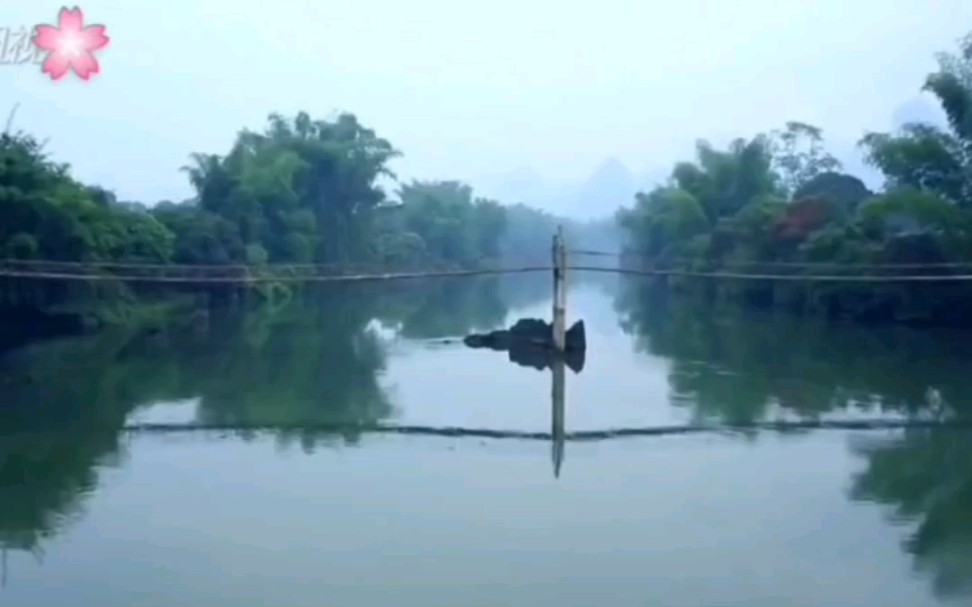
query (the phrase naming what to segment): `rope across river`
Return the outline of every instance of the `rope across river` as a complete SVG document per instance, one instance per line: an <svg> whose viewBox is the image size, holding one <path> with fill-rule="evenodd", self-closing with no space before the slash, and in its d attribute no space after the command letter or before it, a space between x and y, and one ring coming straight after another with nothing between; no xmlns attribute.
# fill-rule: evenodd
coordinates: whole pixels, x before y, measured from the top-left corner
<svg viewBox="0 0 972 607"><path fill-rule="evenodd" d="M8 260L0 260L0 278L58 281L110 281L181 284L251 284L265 282L353 282L551 272L554 266L548 262L506 266L484 263L481 267L466 269L434 267L419 269L392 269L386 266L350 263L246 265L129 263L121 262L72 262L52 260ZM894 283L972 282L972 263L880 264L753 262L728 264L732 267L759 268L759 271L701 271L655 267L648 264L598 265L568 262L566 269L574 271L615 273L626 275L709 279L767 281ZM573 250L570 256L623 257L619 254L601 251ZM879 273L887 270L908 270L900 274ZM816 270L811 273L792 273L784 270ZM861 269L870 273L857 273Z"/></svg>

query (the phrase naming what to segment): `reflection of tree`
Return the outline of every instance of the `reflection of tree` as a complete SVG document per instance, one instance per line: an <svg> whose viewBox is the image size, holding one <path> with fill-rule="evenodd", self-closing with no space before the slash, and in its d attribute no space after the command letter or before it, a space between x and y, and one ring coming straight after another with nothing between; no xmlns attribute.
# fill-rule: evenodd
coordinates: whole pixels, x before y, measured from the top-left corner
<svg viewBox="0 0 972 607"><path fill-rule="evenodd" d="M489 331L503 326L510 312L552 298L552 280L542 272L518 275L490 276L478 278L432 279L420 282L401 283L385 287L378 315L383 322L398 329L402 337L417 339L430 339L462 336L474 331Z"/></svg>
<svg viewBox="0 0 972 607"><path fill-rule="evenodd" d="M384 307L382 317L384 321L397 325L403 337L425 339L451 337L464 334L475 329L491 329L503 323L508 309L499 295L497 279L493 277L479 278L436 279L397 287L397 296L390 298L389 305Z"/></svg>
<svg viewBox="0 0 972 607"><path fill-rule="evenodd" d="M270 317L252 314L239 321L215 329L202 346L195 344L179 349L176 360L192 394L201 397L198 415L201 422L208 423L255 425L355 425L372 424L392 414L391 406L378 384L376 374L384 366L384 352L375 334L367 329L371 295L365 289L317 289L301 301ZM298 436L306 449L313 445L312 432L300 431ZM355 442L357 434L349 431L343 438ZM285 442L297 436L281 436Z"/></svg>
<svg viewBox="0 0 972 607"><path fill-rule="evenodd" d="M401 337L416 339L431 339L462 336L472 332L483 332L503 327L510 319L510 313L552 299L552 274L536 272L474 278L442 278L387 285L381 290L380 307L376 313L384 323L399 330ZM577 273L570 276L569 283L572 287L582 284L596 284L609 288L610 282L602 279L600 274Z"/></svg>
<svg viewBox="0 0 972 607"><path fill-rule="evenodd" d="M553 276L551 272L536 272L504 275L498 279L500 296L509 309L514 312L524 308L548 302L552 299L553 291ZM616 290L617 274L568 270L566 283L570 292L582 286L596 288L613 295ZM580 264L585 263L585 259L570 259L568 263Z"/></svg>
<svg viewBox="0 0 972 607"><path fill-rule="evenodd" d="M53 535L81 513L81 499L96 488L98 477L96 469L99 462L114 455L119 449L117 433L103 432L81 433L73 432L69 434L44 434L0 440L0 547L36 552L41 551L41 540Z"/></svg>
<svg viewBox="0 0 972 607"><path fill-rule="evenodd" d="M98 479L97 468L117 458L119 453L119 431L134 401L127 398L137 392L139 384L148 378L140 369L124 368L114 365L124 342L115 336L103 336L98 339L73 339L47 343L8 355L0 368L0 531L0 547L38 551L42 539L53 534L80 512L80 499L95 487Z"/></svg>
<svg viewBox="0 0 972 607"><path fill-rule="evenodd" d="M905 549L913 556L916 569L932 576L936 593L940 597L972 596L972 439L967 431L947 430L908 429L899 440L864 442L855 446L855 451L869 460L866 469L855 478L852 493L854 499L873 501L893 507L895 519L917 522L917 527L905 543Z"/></svg>
<svg viewBox="0 0 972 607"><path fill-rule="evenodd" d="M232 310L214 311L208 329L176 327L143 337L105 335L43 343L5 356L0 367L0 547L32 550L79 512L82 497L97 487L98 469L119 456L121 431L129 414L139 406L167 400L199 398L199 421L259 425L370 424L391 414L391 408L375 377L383 363L383 350L374 335L365 331L375 293L368 289L324 289L312 292L277 312ZM283 443L298 438L306 449L332 437L296 431L279 436ZM356 434L349 431L335 438L356 441Z"/></svg>
<svg viewBox="0 0 972 607"><path fill-rule="evenodd" d="M539 272L523 274L511 274L500 277L498 281L498 288L502 299L510 311L514 311L551 301L553 294L553 277L551 272ZM569 277L569 284L574 285L578 283L578 276L572 273Z"/></svg>
<svg viewBox="0 0 972 607"><path fill-rule="evenodd" d="M972 341L955 332L916 331L900 327L867 328L857 325L826 324L783 314L773 315L747 313L736 307L726 309L694 303L690 298L676 298L643 282L628 284L616 303L624 330L636 336L636 347L671 359L672 400L679 405L688 405L699 418L747 423L768 416L774 407L800 416L813 417L836 410L884 411L915 415L957 415L955 408L972 401L972 382L965 381L972 371ZM935 388L941 399L929 399L929 389Z"/></svg>
<svg viewBox="0 0 972 607"><path fill-rule="evenodd" d="M306 450L334 441L357 442L360 433L354 427L373 424L393 414L392 406L376 378L385 363L383 346L368 324L376 317L398 323L407 335L431 336L502 325L507 313L495 279L335 286L330 284L306 290L283 308L248 309L239 305L210 310L209 322L179 323L147 336L103 335L46 342L5 354L0 359L0 547L33 550L80 512L82 498L97 487L99 469L117 459L121 450L120 434L130 414L140 407L167 401L196 399L199 423L281 426L295 429L276 432L282 445L297 442Z"/></svg>
<svg viewBox="0 0 972 607"><path fill-rule="evenodd" d="M700 418L737 422L754 421L769 415L773 407L808 418L830 412L868 411L940 418L967 417L972 397L972 341L961 332L821 323L789 315L747 314L734 307L705 306L642 283L629 283L616 303L625 330L635 335L637 348L671 359L671 384L676 404L687 406ZM916 568L932 575L939 596L972 596L972 436L962 429L934 430L912 428L893 440L855 442L854 450L868 461L866 469L855 478L851 497L892 506L895 519L918 524L904 547L913 556Z"/></svg>

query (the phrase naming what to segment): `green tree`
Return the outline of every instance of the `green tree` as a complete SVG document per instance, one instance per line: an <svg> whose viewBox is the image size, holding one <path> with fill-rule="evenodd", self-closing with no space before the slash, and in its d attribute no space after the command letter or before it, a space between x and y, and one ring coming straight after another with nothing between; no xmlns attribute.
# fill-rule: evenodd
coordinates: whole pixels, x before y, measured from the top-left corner
<svg viewBox="0 0 972 607"><path fill-rule="evenodd" d="M838 205L844 215L849 216L854 214L860 204L873 195L860 179L850 175L834 172L827 171L819 173L803 182L798 188L794 190L792 196L794 200L801 200L814 198L830 200Z"/></svg>
<svg viewBox="0 0 972 607"><path fill-rule="evenodd" d="M795 193L813 179L825 173L839 171L841 167L839 161L823 149L823 134L820 128L801 122L789 121L783 129L774 131L771 135L770 144L772 151L774 169L780 177L780 185L784 193L800 199Z"/></svg>
<svg viewBox="0 0 972 607"><path fill-rule="evenodd" d="M702 205L697 198L685 190L670 187L656 189L647 194L637 193L635 207L631 210L623 209L619 212L618 220L621 226L640 237L641 252L650 256L660 255L671 247L706 231L711 227Z"/></svg>
<svg viewBox="0 0 972 607"><path fill-rule="evenodd" d="M333 121L311 119L308 114L301 112L291 120L273 113L264 132L243 130L227 155L195 154L186 170L195 189L197 208L227 221L243 245L223 250L234 262L265 258L269 262L348 261L365 259L373 253L371 243L375 208L387 198L378 183L381 178L394 176L387 163L399 155L391 144L360 124L352 114L342 114ZM194 240L218 241L235 240L221 223L210 221L206 225L221 232L202 239L198 227L190 234Z"/></svg>
<svg viewBox="0 0 972 607"><path fill-rule="evenodd" d="M966 208L972 206L972 34L960 41L957 53L943 53L938 56L938 70L927 77L924 88L937 97L947 117L949 126L947 130L926 124L908 124L898 133L869 133L860 141L870 163L878 167L885 175L889 187L910 187L929 190L954 203Z"/></svg>
<svg viewBox="0 0 972 607"><path fill-rule="evenodd" d="M506 210L493 200L474 198L472 188L465 184L455 181L415 182L401 186L400 194L402 204L403 230L422 239L425 249L432 257L464 266L471 266L484 261L497 259L500 255L500 239L506 226Z"/></svg>
<svg viewBox="0 0 972 607"><path fill-rule="evenodd" d="M751 140L735 139L725 151L718 150L703 140L697 144L697 163L683 162L676 164L672 174L674 185L695 197L703 207L711 223L716 223L720 218L732 216L749 202L758 197L779 192L778 179L772 168L771 142L764 136L757 136Z"/></svg>

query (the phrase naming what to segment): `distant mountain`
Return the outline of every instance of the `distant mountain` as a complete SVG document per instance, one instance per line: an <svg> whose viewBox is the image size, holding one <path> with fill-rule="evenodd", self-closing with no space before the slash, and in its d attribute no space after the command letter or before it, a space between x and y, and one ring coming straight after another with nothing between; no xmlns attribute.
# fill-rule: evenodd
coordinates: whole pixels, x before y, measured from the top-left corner
<svg viewBox="0 0 972 607"><path fill-rule="evenodd" d="M531 204L529 201L545 197L547 189L541 176L534 170L528 167L521 167L509 172L484 176L470 181L477 195L495 199L505 203L512 204L520 202Z"/></svg>
<svg viewBox="0 0 972 607"><path fill-rule="evenodd" d="M671 173L671 165L651 168L637 177L618 158L610 157L600 163L587 178L568 183L556 184L546 183L536 171L529 167L521 167L506 173L495 174L470 180L477 194L496 199L507 204L522 203L554 213L580 219L594 219L612 215L618 207L632 205L636 192L649 190L666 182ZM871 190L881 189L884 177L874 168L866 164L863 153L856 140L827 137L826 147L843 165L843 171L862 179ZM888 130L893 131L908 123L919 122L947 128L947 119L934 98L926 93L900 104L889 119Z"/></svg>
<svg viewBox="0 0 972 607"><path fill-rule="evenodd" d="M630 205L635 193L645 186L619 159L611 157L602 161L587 178L573 183L559 184L546 184L536 171L529 168L519 168L508 173L492 175L470 180L477 194L512 204L520 202L560 215L581 219L594 219L613 215L617 207Z"/></svg>
<svg viewBox="0 0 972 607"><path fill-rule="evenodd" d="M601 217L613 214L617 208L629 205L638 188L634 174L621 162L615 158L608 158L599 165L590 177L578 186L567 208L567 215L585 219Z"/></svg>

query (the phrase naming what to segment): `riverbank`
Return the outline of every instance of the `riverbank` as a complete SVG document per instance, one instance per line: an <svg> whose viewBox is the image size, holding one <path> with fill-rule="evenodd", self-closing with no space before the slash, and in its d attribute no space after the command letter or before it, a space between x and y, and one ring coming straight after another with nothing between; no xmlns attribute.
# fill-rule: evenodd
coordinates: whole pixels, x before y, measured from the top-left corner
<svg viewBox="0 0 972 607"><path fill-rule="evenodd" d="M618 218L628 237L624 262L636 267L640 264L686 273L761 275L767 279L701 279L673 277L664 281L673 288L717 300L732 300L744 305L782 308L802 313L871 322L965 325L972 323L972 279L972 257L972 133L968 100L972 98L972 36L960 42L957 52L940 54L938 69L927 75L923 88L938 99L945 119L938 124L908 124L891 133L865 132L859 141L867 162L882 174L884 183L874 191L858 176L844 172L840 162L826 151L822 129L805 123L789 122L779 129L735 140L721 149L700 140L693 160L676 163L666 183L639 195L633 208L621 211ZM918 279L902 281L902 275Z"/></svg>
<svg viewBox="0 0 972 607"><path fill-rule="evenodd" d="M689 304L724 309L732 308L776 311L800 318L856 323L862 326L893 324L915 327L972 327L972 282L953 281L931 282L886 282L820 281L809 276L804 279L761 279L672 277L649 279L653 289L669 291L671 295Z"/></svg>

